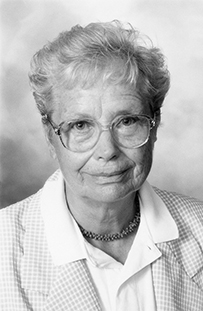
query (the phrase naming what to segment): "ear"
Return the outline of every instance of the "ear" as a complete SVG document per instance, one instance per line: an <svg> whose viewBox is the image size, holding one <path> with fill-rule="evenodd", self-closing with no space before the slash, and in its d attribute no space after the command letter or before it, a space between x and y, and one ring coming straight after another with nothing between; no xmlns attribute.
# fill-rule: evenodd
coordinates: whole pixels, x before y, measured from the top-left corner
<svg viewBox="0 0 203 311"><path fill-rule="evenodd" d="M154 128L154 144L157 140L157 137L158 125Z"/></svg>
<svg viewBox="0 0 203 311"><path fill-rule="evenodd" d="M153 147L154 145L157 140L157 127L154 127L152 130L151 136L151 140L153 144Z"/></svg>
<svg viewBox="0 0 203 311"><path fill-rule="evenodd" d="M45 137L49 150L50 154L53 159L57 159L57 158L54 145L53 144L53 132L50 128L48 124L44 124L43 122L43 127L45 135Z"/></svg>
<svg viewBox="0 0 203 311"><path fill-rule="evenodd" d="M154 144L157 140L157 131L160 125L161 119L161 117L160 112L156 114L155 115L156 124L155 127L153 129L153 133L154 131L153 135L154 139Z"/></svg>

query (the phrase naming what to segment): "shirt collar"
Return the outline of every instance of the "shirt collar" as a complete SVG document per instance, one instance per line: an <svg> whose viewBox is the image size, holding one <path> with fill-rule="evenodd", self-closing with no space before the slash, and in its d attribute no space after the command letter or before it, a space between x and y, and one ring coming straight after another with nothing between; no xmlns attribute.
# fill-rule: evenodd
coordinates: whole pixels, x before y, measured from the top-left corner
<svg viewBox="0 0 203 311"><path fill-rule="evenodd" d="M178 229L176 224L165 204L162 200L156 193L146 180L139 192L140 196L140 202L143 215L144 216L150 233L152 237L153 243L158 243L165 242L176 239L179 237Z"/></svg>
<svg viewBox="0 0 203 311"><path fill-rule="evenodd" d="M64 180L61 172L59 172L58 178L53 180L48 180L45 184L42 192L41 201L41 212L44 223L46 236L50 253L51 253L52 258L55 265L60 265L64 264L85 258L85 249L82 236L78 227L76 223L70 214L66 203L64 189Z"/></svg>
<svg viewBox="0 0 203 311"><path fill-rule="evenodd" d="M45 227L45 232L50 252L55 265L60 265L82 259L87 258L87 253L83 237L75 221L68 210L65 198L64 187L64 180L61 172L60 171L57 179L47 181L43 189L41 199L41 212ZM176 224L164 203L155 192L148 182L145 182L139 192L140 196L141 212L142 217L144 217L153 241L155 243L164 242L178 238L178 230Z"/></svg>

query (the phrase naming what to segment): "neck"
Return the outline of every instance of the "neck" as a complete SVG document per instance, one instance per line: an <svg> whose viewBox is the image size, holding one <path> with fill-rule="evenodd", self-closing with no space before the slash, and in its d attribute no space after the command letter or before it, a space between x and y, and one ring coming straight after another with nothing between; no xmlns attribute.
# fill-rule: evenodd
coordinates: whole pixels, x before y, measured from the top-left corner
<svg viewBox="0 0 203 311"><path fill-rule="evenodd" d="M92 200L85 198L76 197L70 192L66 188L66 193L67 203L70 210L77 223L87 230L100 234L109 234L122 231L122 229L128 225L130 221L134 218L135 212L134 202L136 193L132 193L128 196L118 201L112 202L100 202Z"/></svg>

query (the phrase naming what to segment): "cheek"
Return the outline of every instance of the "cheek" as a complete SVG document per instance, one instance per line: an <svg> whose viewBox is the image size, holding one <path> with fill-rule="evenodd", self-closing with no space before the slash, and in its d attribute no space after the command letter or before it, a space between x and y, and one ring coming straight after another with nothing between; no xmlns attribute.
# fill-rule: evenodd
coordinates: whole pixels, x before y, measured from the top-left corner
<svg viewBox="0 0 203 311"><path fill-rule="evenodd" d="M131 154L131 159L134 163L134 174L133 179L136 186L141 186L141 185L146 179L150 171L152 163L152 146L150 142L148 144L136 150L132 156Z"/></svg>
<svg viewBox="0 0 203 311"><path fill-rule="evenodd" d="M89 154L79 153L74 153L60 146L56 146L55 149L56 156L61 170L63 174L66 181L69 182L79 181L82 182L82 176L80 173L81 170L89 160L90 156Z"/></svg>

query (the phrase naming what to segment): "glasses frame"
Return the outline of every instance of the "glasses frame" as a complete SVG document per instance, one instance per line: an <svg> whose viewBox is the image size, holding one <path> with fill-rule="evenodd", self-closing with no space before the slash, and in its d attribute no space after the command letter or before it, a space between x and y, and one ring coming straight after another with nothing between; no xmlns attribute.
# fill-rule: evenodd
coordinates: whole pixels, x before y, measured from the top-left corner
<svg viewBox="0 0 203 311"><path fill-rule="evenodd" d="M114 140L119 146L129 149L136 149L142 146L148 142L150 135L151 130L155 127L156 123L155 117L153 117L153 118L147 115L143 114L128 114L136 117L144 117L148 119L150 123L150 126L148 135L145 141L141 144L135 147L127 147L118 142L117 141L114 137L112 130L114 124L113 120L110 125L104 126L102 126L98 121L97 124L98 124L100 128L100 132L97 140L93 146L92 145L92 149L97 143L102 132L110 130L111 133ZM53 120L52 121L48 114L43 114L42 116L42 120L45 124L48 121L52 128L53 128L54 132L57 136L59 136L61 142L64 148L73 151L73 150L64 144L61 134L61 128L62 126L66 121L61 122L58 126ZM80 152L81 153L86 151L74 151L76 152ZM91 147L90 149L87 150L91 150ZM72 121L68 122L71 123L71 122Z"/></svg>

